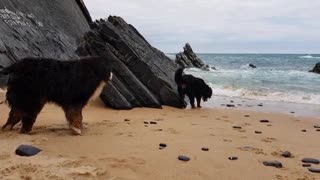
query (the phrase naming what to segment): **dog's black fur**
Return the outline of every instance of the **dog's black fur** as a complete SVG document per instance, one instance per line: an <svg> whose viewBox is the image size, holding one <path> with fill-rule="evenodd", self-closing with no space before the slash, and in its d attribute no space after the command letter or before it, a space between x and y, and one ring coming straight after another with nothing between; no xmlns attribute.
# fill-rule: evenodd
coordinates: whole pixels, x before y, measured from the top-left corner
<svg viewBox="0 0 320 180"><path fill-rule="evenodd" d="M203 79L195 77L191 75L183 75L183 68L179 68L175 73L175 81L178 87L178 92L182 101L184 102L186 108L186 102L183 100L186 94L189 98L192 108L196 108L194 103L196 97L197 103L197 107L201 109L201 99L203 99L203 101L207 101L212 95L212 89L205 83Z"/></svg>
<svg viewBox="0 0 320 180"><path fill-rule="evenodd" d="M112 72L110 59L99 57L91 57L78 60L60 61L61 60L42 58L25 58L10 66L2 69L0 75L9 75L9 79L7 85L7 90L6 99L11 109L7 123L1 128L4 129L9 126L11 130L16 124L22 120L22 124L21 133L27 133L31 131L37 116L47 102L52 102L62 107L71 128L75 134L81 134L82 124L82 110L101 83L110 81L112 77Z"/></svg>

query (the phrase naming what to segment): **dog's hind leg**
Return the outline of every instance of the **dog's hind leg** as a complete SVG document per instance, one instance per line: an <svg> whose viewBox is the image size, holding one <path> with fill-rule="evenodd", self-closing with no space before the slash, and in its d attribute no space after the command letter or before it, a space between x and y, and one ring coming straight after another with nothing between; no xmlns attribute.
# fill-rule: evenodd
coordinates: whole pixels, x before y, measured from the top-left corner
<svg viewBox="0 0 320 180"><path fill-rule="evenodd" d="M21 111L14 108L12 108L9 114L9 116L5 125L2 126L2 130L5 130L9 125L10 129L11 130L12 130L14 126L20 122L23 116L23 113Z"/></svg>
<svg viewBox="0 0 320 180"><path fill-rule="evenodd" d="M200 106L201 102L201 97L196 97L197 101L197 107L200 108L201 108L201 104Z"/></svg>
<svg viewBox="0 0 320 180"><path fill-rule="evenodd" d="M195 97L192 95L188 95L190 102L192 108L194 109L195 107Z"/></svg>
<svg viewBox="0 0 320 180"><path fill-rule="evenodd" d="M69 123L70 128L72 131L74 135L81 135L82 131L82 107L64 107L63 110L64 108L65 115Z"/></svg>

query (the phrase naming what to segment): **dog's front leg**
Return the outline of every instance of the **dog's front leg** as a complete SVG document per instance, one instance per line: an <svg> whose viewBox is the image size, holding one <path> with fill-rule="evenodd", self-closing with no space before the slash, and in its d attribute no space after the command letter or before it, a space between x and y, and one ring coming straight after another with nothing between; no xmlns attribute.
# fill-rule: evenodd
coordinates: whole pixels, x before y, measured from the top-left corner
<svg viewBox="0 0 320 180"><path fill-rule="evenodd" d="M201 102L201 97L196 97L197 101L197 107L200 108L201 108L201 104L200 106Z"/></svg>
<svg viewBox="0 0 320 180"><path fill-rule="evenodd" d="M183 107L181 108L186 108L187 106L187 104L185 100L184 101L185 95L185 93L183 88L179 86L178 87L178 91L182 105Z"/></svg>

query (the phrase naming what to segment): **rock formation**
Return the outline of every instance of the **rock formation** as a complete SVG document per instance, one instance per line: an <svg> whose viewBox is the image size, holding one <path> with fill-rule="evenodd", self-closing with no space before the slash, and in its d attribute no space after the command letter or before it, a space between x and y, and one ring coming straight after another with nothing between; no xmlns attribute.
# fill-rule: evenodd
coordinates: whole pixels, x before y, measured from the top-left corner
<svg viewBox="0 0 320 180"><path fill-rule="evenodd" d="M320 62L318 63L317 63L313 69L308 72L311 72L320 74Z"/></svg>
<svg viewBox="0 0 320 180"><path fill-rule="evenodd" d="M181 67L186 68L194 68L192 67L199 68L204 70L208 70L210 69L209 65L205 65L201 59L195 54L191 47L189 43L186 43L186 44L183 49L184 49L184 51L177 54L175 62Z"/></svg>
<svg viewBox="0 0 320 180"><path fill-rule="evenodd" d="M176 91L176 86L173 80L174 73L178 66L160 51L152 47L134 27L119 17L109 17L108 20L101 20L93 23L89 14L82 0L45 1L41 0L29 0L27 1L15 0L0 1L0 66L7 66L12 64L22 58L32 56L54 58L64 60L75 57L93 55L107 56L113 59L114 63L114 72L115 76L111 85L107 86L101 97L105 104L117 109L130 109L134 107L152 107L159 108L163 105L182 107L182 103ZM6 77L0 77L0 85L6 83Z"/></svg>
<svg viewBox="0 0 320 180"><path fill-rule="evenodd" d="M93 55L104 56L112 56L114 67L114 78L111 85L106 87L101 96L106 105L110 106L116 109L130 109L134 107L161 107L161 105L166 105L178 107L182 107L182 103L180 100L176 90L176 86L173 80L174 73L178 66L163 53L151 46L135 28L131 25L126 23L121 17L111 16L106 20L99 20L92 24L92 30L86 34L82 40L77 52L81 56Z"/></svg>

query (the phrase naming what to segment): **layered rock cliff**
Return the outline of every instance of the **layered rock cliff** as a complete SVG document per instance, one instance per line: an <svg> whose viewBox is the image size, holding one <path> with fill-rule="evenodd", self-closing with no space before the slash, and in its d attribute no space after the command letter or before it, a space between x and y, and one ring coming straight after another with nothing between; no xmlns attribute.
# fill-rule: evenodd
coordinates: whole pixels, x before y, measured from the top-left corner
<svg viewBox="0 0 320 180"><path fill-rule="evenodd" d="M109 17L107 21L103 20L92 23L90 15L81 0L46 1L42 0L30 0L26 1L16 0L0 0L0 65L5 66L12 64L22 58L31 56L56 58L64 60L74 57L93 55L107 56L114 59L114 71L115 77L111 85L106 88L101 96L106 105L110 106L117 109L130 109L134 107L161 107L161 105L166 105L178 107L182 106L177 94L173 78L177 65L173 62L160 51L151 46L135 28L119 17ZM2 83L5 83L5 78L0 76Z"/></svg>

